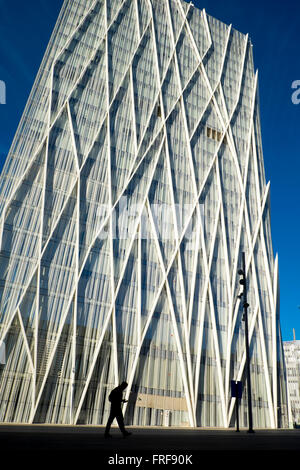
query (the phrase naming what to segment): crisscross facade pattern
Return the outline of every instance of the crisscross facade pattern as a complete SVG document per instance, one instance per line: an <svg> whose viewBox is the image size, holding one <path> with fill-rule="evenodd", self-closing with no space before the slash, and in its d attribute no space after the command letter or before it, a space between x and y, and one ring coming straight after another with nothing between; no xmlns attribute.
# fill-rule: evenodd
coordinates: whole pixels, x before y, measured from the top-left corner
<svg viewBox="0 0 300 470"><path fill-rule="evenodd" d="M234 400L230 394L230 380L245 380L245 338L238 271L243 251L246 255L253 412L254 427L275 427L287 425L286 391L279 318L278 261L273 255L270 226L269 185L265 181L259 114L257 75L254 71L251 42L247 37L182 0L65 0L0 178L0 339L6 346L6 364L0 367L0 421L105 424L109 410L108 394L120 381L127 380L129 402L123 407L128 424L227 427L234 424ZM247 425L246 387L241 402L241 425Z"/></svg>

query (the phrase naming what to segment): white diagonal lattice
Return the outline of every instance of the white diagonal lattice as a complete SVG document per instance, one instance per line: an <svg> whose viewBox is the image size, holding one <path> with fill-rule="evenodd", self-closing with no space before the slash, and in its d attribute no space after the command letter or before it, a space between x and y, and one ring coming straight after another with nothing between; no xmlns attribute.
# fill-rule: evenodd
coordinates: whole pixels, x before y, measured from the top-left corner
<svg viewBox="0 0 300 470"><path fill-rule="evenodd" d="M255 426L266 427L284 426L285 384L281 375L277 292L278 262L273 259L269 221L269 184L265 185L260 137L257 77L253 70L252 47L247 37L181 0L100 0L74 3L65 1L39 75L42 91L35 84L1 178L0 248L1 338L7 345L7 362L0 380L2 402L0 421L80 423L105 423L108 411L107 392L120 381L127 380L129 402L124 407L128 422L136 424L163 424L164 410L170 410L172 426L231 426L235 401L230 396L230 379L243 380L245 364L244 332L238 295L238 272L241 252L246 252L250 310L249 325ZM40 106L35 100L40 92Z"/></svg>

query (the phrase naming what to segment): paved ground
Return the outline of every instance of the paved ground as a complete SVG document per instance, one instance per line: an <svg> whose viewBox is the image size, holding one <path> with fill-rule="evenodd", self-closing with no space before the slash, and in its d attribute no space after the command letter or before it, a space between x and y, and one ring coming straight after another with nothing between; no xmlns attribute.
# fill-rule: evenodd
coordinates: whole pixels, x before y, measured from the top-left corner
<svg viewBox="0 0 300 470"><path fill-rule="evenodd" d="M227 463L237 469L242 465L251 461L256 465L261 462L262 456L271 457L278 462L297 462L300 457L300 430L255 430L255 434L248 434L246 430L242 430L238 433L232 430L144 428L127 427L132 435L124 439L117 428L112 428L111 433L113 437L109 440L103 437L104 428L100 426L59 426L37 425L1 425L0 426L0 455L8 454L19 460L26 459L30 456L39 456L37 462L41 463L41 455L45 461L60 462L60 456L69 457L79 461L83 457L85 463L92 462L95 457L101 468L121 468L126 462L126 467L133 468L150 469L156 466L180 464L180 468L202 464L207 456L211 462L222 464L225 457Z"/></svg>

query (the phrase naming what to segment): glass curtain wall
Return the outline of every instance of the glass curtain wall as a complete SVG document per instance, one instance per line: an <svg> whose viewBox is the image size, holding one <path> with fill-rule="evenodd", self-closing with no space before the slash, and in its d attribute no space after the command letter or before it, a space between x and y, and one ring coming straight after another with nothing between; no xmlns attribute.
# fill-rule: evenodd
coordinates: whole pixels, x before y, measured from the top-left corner
<svg viewBox="0 0 300 470"><path fill-rule="evenodd" d="M265 182L259 115L258 85L250 38L182 0L65 0L0 177L0 339L6 347L6 363L0 366L0 421L12 422L105 424L109 411L108 393L124 379L129 383L124 408L126 423L137 425L234 427L235 423L234 400L230 394L230 380L243 380L244 388L241 403L241 426L247 426L247 401L245 381L245 334L238 271L243 251L246 257L254 427L274 428L288 425L284 410L287 402L279 319L278 262L272 251L270 220L269 185Z"/></svg>

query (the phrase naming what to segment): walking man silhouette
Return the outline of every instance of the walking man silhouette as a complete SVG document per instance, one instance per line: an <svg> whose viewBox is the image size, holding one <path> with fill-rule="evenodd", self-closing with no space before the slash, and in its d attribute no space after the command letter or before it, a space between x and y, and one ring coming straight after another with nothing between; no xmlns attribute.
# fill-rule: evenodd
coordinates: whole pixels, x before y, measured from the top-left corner
<svg viewBox="0 0 300 470"><path fill-rule="evenodd" d="M124 437L131 435L131 433L125 430L124 421L121 407L121 403L129 401L122 398L122 394L125 389L128 385L124 380L119 386L112 390L109 396L109 400L111 403L111 408L110 413L106 427L104 436L107 438L112 437L109 433L112 422L116 418L120 429Z"/></svg>

